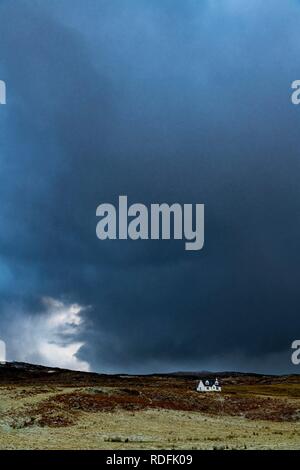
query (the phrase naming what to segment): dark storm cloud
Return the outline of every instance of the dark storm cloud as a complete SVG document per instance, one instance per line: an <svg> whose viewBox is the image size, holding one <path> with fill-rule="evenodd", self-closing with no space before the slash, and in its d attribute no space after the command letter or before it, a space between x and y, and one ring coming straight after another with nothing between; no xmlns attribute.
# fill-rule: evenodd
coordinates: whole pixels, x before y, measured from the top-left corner
<svg viewBox="0 0 300 470"><path fill-rule="evenodd" d="M254 1L250 5L237 1L91 1L48 1L0 2L0 78L8 81L8 106L0 113L1 135L1 268L0 283L3 326L7 324L8 313L19 304L20 318L41 313L40 298L45 296L92 306L86 314L86 328L80 337L85 343L80 356L98 370L144 371L171 368L233 368L281 371L289 369L289 347L299 328L299 211L300 207L298 130L300 115L289 99L289 84L299 77L298 29L300 10L298 2ZM127 194L131 202L197 202L206 204L205 248L197 253L185 253L182 242L100 242L95 235L97 205L102 202L117 202L118 194Z"/></svg>

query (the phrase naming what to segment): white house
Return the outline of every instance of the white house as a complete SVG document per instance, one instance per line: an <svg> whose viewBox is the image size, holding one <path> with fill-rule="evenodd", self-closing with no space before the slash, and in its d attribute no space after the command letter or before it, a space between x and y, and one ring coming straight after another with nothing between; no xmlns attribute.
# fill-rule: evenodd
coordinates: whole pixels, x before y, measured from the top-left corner
<svg viewBox="0 0 300 470"><path fill-rule="evenodd" d="M215 381L206 380L204 381L200 380L198 385L197 387L197 391L200 392L221 392L221 387L217 378L216 377Z"/></svg>

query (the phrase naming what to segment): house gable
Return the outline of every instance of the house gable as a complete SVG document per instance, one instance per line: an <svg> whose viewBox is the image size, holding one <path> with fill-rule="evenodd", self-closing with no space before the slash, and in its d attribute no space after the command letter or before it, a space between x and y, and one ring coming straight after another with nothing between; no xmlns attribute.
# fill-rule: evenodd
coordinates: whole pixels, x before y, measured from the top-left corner
<svg viewBox="0 0 300 470"><path fill-rule="evenodd" d="M205 379L207 380L200 380L197 387L197 391L202 392L219 392L221 391L221 387L218 381L218 379L213 380L209 380Z"/></svg>

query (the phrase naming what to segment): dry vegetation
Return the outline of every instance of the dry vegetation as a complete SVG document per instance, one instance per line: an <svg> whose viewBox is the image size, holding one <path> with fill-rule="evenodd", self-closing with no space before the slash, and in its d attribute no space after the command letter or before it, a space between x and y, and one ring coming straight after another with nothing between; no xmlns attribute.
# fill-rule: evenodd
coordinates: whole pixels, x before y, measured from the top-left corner
<svg viewBox="0 0 300 470"><path fill-rule="evenodd" d="M17 370L0 368L0 449L23 448L57 449L62 448L136 449L141 448L157 449L164 448L200 449L271 448L300 448L300 376L275 377L250 375L228 374L222 377L223 393L198 393L194 390L198 379L192 376L148 376L129 377L97 375L55 370L50 373L47 369L39 368L25 369L21 367Z"/></svg>

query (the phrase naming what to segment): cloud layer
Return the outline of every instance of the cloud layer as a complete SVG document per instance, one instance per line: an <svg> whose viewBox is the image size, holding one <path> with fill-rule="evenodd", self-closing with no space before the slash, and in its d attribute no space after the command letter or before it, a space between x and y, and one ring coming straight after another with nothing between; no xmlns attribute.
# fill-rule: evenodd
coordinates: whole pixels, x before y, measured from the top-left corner
<svg viewBox="0 0 300 470"><path fill-rule="evenodd" d="M0 2L1 32L0 78L6 80L8 89L7 105L0 108L0 198L1 202L0 223L0 331L7 331L7 312L19 312L18 321L40 326L35 331L34 352L29 344L22 349L24 358L45 361L50 357L57 363L102 371L147 371L186 368L237 368L280 372L293 370L289 358L290 345L300 327L299 306L300 227L299 152L299 110L290 104L290 83L299 77L299 32L300 6L297 1L221 1L133 0L129 2L100 0L53 0L49 2L20 0L17 7L15 2ZM180 242L148 242L116 241L101 243L96 237L96 208L102 201L116 204L119 194L127 194L130 202L204 203L206 208L205 250L187 254ZM92 305L84 330L75 320L81 318L81 311L72 317L77 339L67 344L57 342L58 320L69 326L70 304ZM44 296L63 303L50 314L40 303Z"/></svg>
<svg viewBox="0 0 300 470"><path fill-rule="evenodd" d="M84 343L79 340L80 333L83 329L84 325L83 312L87 309L82 306L75 304L68 305L52 298L44 298L41 302L41 311L33 315L28 312L19 310L16 306L7 311L5 317L5 321L2 332L8 341L7 348L7 360L13 360L37 364L41 364L52 367L58 367L86 371L90 370L89 364L85 361L80 360L77 356Z"/></svg>

